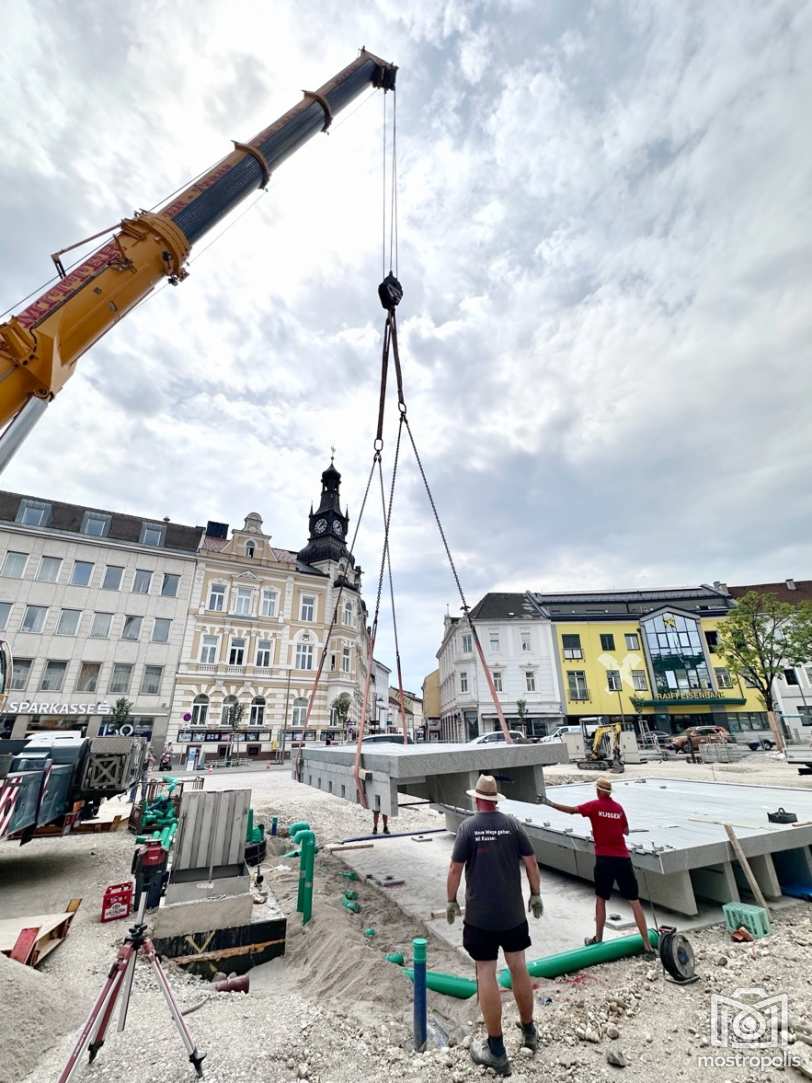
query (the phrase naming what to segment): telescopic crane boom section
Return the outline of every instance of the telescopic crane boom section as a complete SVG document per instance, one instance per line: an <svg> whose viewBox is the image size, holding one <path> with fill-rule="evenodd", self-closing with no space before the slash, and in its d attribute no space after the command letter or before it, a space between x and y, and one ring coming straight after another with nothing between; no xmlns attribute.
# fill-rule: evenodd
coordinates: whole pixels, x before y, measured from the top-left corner
<svg viewBox="0 0 812 1083"><path fill-rule="evenodd" d="M304 99L247 143L234 142L235 150L155 213L141 211L121 222L120 228L105 245L65 275L58 257L54 257L61 279L0 327L0 426L12 422L0 438L0 470L4 467L49 402L72 375L78 358L167 277L172 284L182 281L191 247L251 192L266 185L275 169L317 132L326 131L334 116L369 86L394 90L397 67L362 49L360 56L316 91L304 91Z"/></svg>

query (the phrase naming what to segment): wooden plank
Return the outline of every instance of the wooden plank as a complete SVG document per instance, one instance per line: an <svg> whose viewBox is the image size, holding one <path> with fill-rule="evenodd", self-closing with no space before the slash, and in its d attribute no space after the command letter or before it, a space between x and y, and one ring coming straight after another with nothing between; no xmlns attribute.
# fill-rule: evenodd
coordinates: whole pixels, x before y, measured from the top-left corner
<svg viewBox="0 0 812 1083"><path fill-rule="evenodd" d="M76 912L82 902L81 898L74 898L69 901L65 912L58 914L27 916L0 920L0 953L11 956L20 940L22 932L33 928L37 931L27 958L29 966L37 966L41 960L57 947L67 935Z"/></svg>
<svg viewBox="0 0 812 1083"><path fill-rule="evenodd" d="M751 867L732 826L725 822L724 827L737 859L744 873L751 891L758 905L765 909L769 914L769 909Z"/></svg>
<svg viewBox="0 0 812 1083"><path fill-rule="evenodd" d="M182 966L193 962L214 961L236 957L261 951L268 947L276 944L285 943L285 937L247 944L231 948L216 949L211 951L204 951L185 956L171 957L173 962Z"/></svg>
<svg viewBox="0 0 812 1083"><path fill-rule="evenodd" d="M23 964L27 964L33 952L34 946L36 942L39 930L36 926L23 929L20 932L14 946L9 954L9 958Z"/></svg>

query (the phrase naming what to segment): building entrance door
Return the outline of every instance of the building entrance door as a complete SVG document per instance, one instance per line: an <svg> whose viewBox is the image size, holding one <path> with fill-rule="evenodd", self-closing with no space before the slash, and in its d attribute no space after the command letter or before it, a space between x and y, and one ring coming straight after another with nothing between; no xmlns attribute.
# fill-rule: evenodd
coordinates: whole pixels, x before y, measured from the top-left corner
<svg viewBox="0 0 812 1083"><path fill-rule="evenodd" d="M197 745L188 745L186 752L185 770L190 771L196 770L199 765L201 750L201 746Z"/></svg>

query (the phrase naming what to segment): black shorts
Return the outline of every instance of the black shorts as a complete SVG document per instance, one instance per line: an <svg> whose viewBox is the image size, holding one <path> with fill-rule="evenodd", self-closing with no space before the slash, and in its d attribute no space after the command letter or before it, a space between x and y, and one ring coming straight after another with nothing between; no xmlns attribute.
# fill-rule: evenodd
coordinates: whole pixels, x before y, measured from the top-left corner
<svg viewBox="0 0 812 1083"><path fill-rule="evenodd" d="M607 900L611 897L613 887L616 882L621 897L628 901L636 901L639 897L638 885L631 859L626 857L597 856L594 871L595 895Z"/></svg>
<svg viewBox="0 0 812 1083"><path fill-rule="evenodd" d="M527 919L520 925L507 930L486 930L464 923L463 928L463 946L473 960L480 961L496 961L500 946L504 952L518 952L526 950L531 944Z"/></svg>

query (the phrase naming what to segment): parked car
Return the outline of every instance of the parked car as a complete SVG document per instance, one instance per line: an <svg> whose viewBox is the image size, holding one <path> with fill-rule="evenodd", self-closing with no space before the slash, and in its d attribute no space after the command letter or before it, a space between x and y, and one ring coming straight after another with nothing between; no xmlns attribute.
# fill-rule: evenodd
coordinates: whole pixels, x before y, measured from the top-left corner
<svg viewBox="0 0 812 1083"><path fill-rule="evenodd" d="M362 739L362 745L373 744L382 744L387 743L404 744L404 738L403 734L374 734L366 736ZM410 734L405 743L411 744L415 743L414 738Z"/></svg>
<svg viewBox="0 0 812 1083"><path fill-rule="evenodd" d="M721 726L713 726L701 726L691 727L682 733L671 738L670 746L674 751L681 752L697 751L702 743L726 743L733 740L728 730Z"/></svg>
<svg viewBox="0 0 812 1083"><path fill-rule="evenodd" d="M506 741L501 729L478 736L467 743L474 745L492 744ZM522 732L510 729L509 733L515 743L524 744L530 743Z"/></svg>

